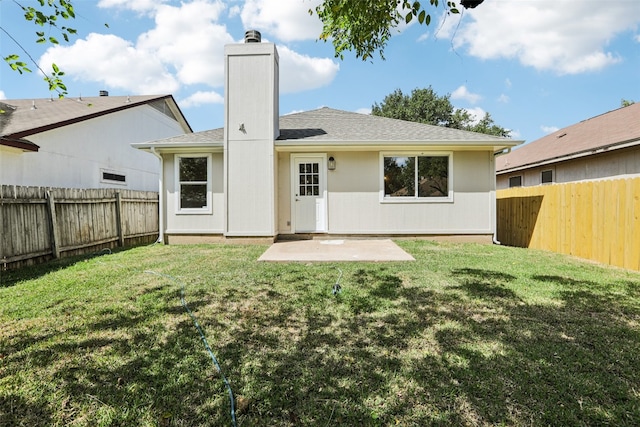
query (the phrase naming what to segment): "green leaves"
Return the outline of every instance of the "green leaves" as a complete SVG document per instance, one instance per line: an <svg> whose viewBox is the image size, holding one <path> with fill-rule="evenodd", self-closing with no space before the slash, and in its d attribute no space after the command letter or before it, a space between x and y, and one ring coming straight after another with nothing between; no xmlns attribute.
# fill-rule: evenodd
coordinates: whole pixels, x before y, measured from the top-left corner
<svg viewBox="0 0 640 427"><path fill-rule="evenodd" d="M60 45L59 39L56 35L50 34L53 30L61 35L65 42L69 42L71 36L77 34L77 31L73 28L65 26L58 26L59 19L67 20L75 18L75 13L72 2L68 0L37 0L39 7L27 6L23 6L17 2L13 2L22 9L26 21L30 22L39 27L44 27L44 29L35 31L36 38L35 41L38 44L45 44ZM48 73L41 69L36 62L31 56L26 48L21 45L13 36L5 31L11 40L23 51L42 73L49 87L49 90L58 92L59 98L67 94L67 89L62 80L63 73L56 64L52 64L52 72ZM11 69L21 74L25 72L31 72L25 62L21 61L18 55L11 54L3 58Z"/></svg>
<svg viewBox="0 0 640 427"><path fill-rule="evenodd" d="M335 56L343 59L345 51L355 51L356 57L365 60L372 58L376 50L384 60L383 51L392 34L392 30L396 28L402 23L407 25L416 19L420 25L431 25L431 15L426 8L437 8L440 4L439 0L429 0L429 5L425 7L418 1L400 0L325 0L314 9L309 10L310 15L317 14L323 25L322 31L318 38L324 41L331 40L334 46ZM448 1L444 7L445 13L459 13L454 1Z"/></svg>
<svg viewBox="0 0 640 427"><path fill-rule="evenodd" d="M31 70L27 67L26 63L21 61L18 55L12 54L2 59L7 63L13 71L16 71L21 74L25 72L31 72Z"/></svg>

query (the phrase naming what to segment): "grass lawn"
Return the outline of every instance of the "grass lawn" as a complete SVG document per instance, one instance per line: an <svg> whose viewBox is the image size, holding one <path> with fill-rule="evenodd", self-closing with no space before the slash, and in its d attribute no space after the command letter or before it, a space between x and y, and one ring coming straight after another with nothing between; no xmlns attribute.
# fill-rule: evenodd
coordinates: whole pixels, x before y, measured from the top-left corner
<svg viewBox="0 0 640 427"><path fill-rule="evenodd" d="M556 254L496 246L401 240L398 244L415 257L417 262L395 263L268 264L255 262L266 246L148 246L97 256L63 261L13 272L3 272L0 278L0 426L232 426L230 404L226 388L180 298L181 288L234 392L238 426L489 426L543 426L640 425L640 274L596 265ZM331 291L342 270L342 292L334 297Z"/></svg>

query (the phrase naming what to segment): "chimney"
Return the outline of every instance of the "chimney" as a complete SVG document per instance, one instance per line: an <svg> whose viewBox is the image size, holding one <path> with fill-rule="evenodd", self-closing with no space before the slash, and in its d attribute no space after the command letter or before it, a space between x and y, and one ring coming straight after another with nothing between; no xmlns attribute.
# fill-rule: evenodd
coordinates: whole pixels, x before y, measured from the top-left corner
<svg viewBox="0 0 640 427"><path fill-rule="evenodd" d="M261 41L261 34L259 31L255 30L249 30L245 32L245 43L260 43Z"/></svg>
<svg viewBox="0 0 640 427"><path fill-rule="evenodd" d="M104 97L109 96L109 92L106 90L100 90L99 92L99 96L106 96Z"/></svg>

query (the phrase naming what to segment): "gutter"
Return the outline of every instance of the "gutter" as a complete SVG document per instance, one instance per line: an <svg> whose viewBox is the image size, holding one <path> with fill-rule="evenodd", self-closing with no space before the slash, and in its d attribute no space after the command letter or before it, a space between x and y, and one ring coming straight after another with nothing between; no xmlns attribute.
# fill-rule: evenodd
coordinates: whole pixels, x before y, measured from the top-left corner
<svg viewBox="0 0 640 427"><path fill-rule="evenodd" d="M154 146L150 147L150 152L159 159L160 163L159 186L159 235L156 243L164 243L164 216L163 193L164 195L163 182L164 166L163 157L159 154L157 152Z"/></svg>

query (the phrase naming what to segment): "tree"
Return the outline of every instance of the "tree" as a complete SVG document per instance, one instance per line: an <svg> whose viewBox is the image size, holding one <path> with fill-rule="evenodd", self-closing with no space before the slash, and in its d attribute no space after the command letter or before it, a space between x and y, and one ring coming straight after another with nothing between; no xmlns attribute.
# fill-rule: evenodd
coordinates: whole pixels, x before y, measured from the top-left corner
<svg viewBox="0 0 640 427"><path fill-rule="evenodd" d="M621 102L621 107L627 107L634 104L636 102L632 100L622 99Z"/></svg>
<svg viewBox="0 0 640 427"><path fill-rule="evenodd" d="M465 130L503 137L510 137L510 131L494 123L489 113L485 113L483 118L476 122L468 111L463 109L455 109L450 100L450 95L439 96L432 88L428 87L424 89L414 89L410 95L406 95L399 89L386 96L381 104L375 103L372 107L372 115L380 116Z"/></svg>
<svg viewBox="0 0 640 427"><path fill-rule="evenodd" d="M419 1L401 0L325 0L314 10L309 10L310 14L316 13L323 24L323 29L318 39L325 41L331 39L334 47L336 57L344 58L344 51L355 50L356 57L365 60L372 58L376 50L384 60L383 50L391 36L391 31L399 26L401 22L409 23L416 19L420 24L429 25L431 21L431 15ZM459 14L459 10L454 1L447 1L445 5L443 0L443 5L447 14ZM460 5L466 8L474 8L485 0L461 0ZM429 8L436 8L440 5L440 0L429 0Z"/></svg>
<svg viewBox="0 0 640 427"><path fill-rule="evenodd" d="M31 22L38 28L35 32L36 38L36 43L48 43L54 45L59 44L59 39L51 33L59 33L65 41L69 42L71 36L76 34L76 29L58 24L63 20L70 20L76 18L72 2L68 0L38 0L39 8L21 5L18 1L13 0L16 6L20 8L24 14L24 18L27 22ZM0 29L28 58L44 76L44 80L48 83L49 91L56 91L61 98L67 94L67 89L62 80L63 73L56 64L52 64L52 70L48 73L41 68L20 41L13 37L1 24ZM2 58L8 64L11 69L21 74L32 71L26 62L17 54L11 52Z"/></svg>

